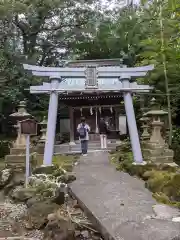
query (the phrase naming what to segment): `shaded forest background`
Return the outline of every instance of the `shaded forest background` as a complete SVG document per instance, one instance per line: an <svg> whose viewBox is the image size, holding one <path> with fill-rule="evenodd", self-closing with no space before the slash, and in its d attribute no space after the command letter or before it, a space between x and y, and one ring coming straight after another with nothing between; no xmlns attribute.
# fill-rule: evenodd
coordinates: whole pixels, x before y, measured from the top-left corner
<svg viewBox="0 0 180 240"><path fill-rule="evenodd" d="M107 1L107 5L103 5L100 0L26 0L0 0L0 84L1 88L0 95L0 131L3 138L8 136L11 130L9 116L17 107L20 100L26 99L28 111L35 116L38 120L42 120L42 117L47 114L48 104L48 96L44 95L31 95L26 89L31 85L40 83L42 79L30 76L22 68L22 63L27 63L42 66L61 66L62 60L83 59L98 59L121 58L124 64L128 66L134 66L154 64L156 69L145 79L143 79L143 83L150 84L155 87L154 95L135 96L135 103L137 114L140 115L140 107L148 107L149 100L154 96L163 109L168 109L167 95L169 97L171 105L169 109L171 111L173 130L173 142L172 147L177 151L180 141L180 133L179 129L180 117L180 7L180 0L154 0L149 3L146 0L137 6L132 4L128 6L122 7L122 0L117 0L114 8L108 9L112 1Z"/></svg>

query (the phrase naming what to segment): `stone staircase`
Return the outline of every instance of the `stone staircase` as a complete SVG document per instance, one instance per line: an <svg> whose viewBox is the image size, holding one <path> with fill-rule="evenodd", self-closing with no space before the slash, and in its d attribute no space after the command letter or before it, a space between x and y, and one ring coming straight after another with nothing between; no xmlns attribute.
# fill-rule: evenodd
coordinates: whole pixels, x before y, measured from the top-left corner
<svg viewBox="0 0 180 240"><path fill-rule="evenodd" d="M54 152L55 154L66 153L79 153L81 152L80 148L81 150L80 142L76 140L75 145L67 144L69 143L65 144L55 145L54 148ZM88 152L102 151L99 141L90 141L88 145ZM120 146L120 142L118 142L115 140L109 140L107 146L108 147L107 150L108 151L114 150L119 144Z"/></svg>

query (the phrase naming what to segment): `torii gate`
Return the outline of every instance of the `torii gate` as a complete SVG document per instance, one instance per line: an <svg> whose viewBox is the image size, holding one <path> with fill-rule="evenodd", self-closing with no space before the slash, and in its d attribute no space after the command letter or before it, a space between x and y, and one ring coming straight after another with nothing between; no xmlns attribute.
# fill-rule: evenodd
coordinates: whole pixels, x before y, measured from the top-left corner
<svg viewBox="0 0 180 240"><path fill-rule="evenodd" d="M49 93L50 95L48 114L47 133L46 144L45 142L44 160L43 165L51 165L54 151L54 142L56 129L56 125L58 104L58 94L65 94L74 92L79 93L106 92L122 92L123 94L125 109L127 118L128 126L130 137L134 160L138 164L142 164L143 160L138 133L135 116L132 98L132 93L141 92L148 92L153 88L147 85L139 85L135 82L132 82L134 77L142 77L146 75L148 71L155 69L153 65L131 68L117 66L107 67L98 67L94 66L74 68L68 67L43 67L25 64L23 64L24 70L30 70L34 76L49 77L50 81L49 83L43 82L43 85L30 87L30 92L38 94L41 93Z"/></svg>

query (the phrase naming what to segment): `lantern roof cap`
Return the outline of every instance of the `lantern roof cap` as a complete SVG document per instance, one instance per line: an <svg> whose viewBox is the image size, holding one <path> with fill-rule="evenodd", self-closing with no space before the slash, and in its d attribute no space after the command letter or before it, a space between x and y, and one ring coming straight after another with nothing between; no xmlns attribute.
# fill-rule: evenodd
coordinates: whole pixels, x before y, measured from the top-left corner
<svg viewBox="0 0 180 240"><path fill-rule="evenodd" d="M27 112L26 107L26 102L24 101L20 101L18 108L18 111L14 113L11 114L10 117L14 117L18 118L25 117L31 117L31 114Z"/></svg>
<svg viewBox="0 0 180 240"><path fill-rule="evenodd" d="M149 111L142 116L157 116L160 115L158 116L166 115L169 113L163 110L151 110Z"/></svg>
<svg viewBox="0 0 180 240"><path fill-rule="evenodd" d="M20 123L27 122L33 122L37 123L36 119L32 118L26 118L28 119L21 120Z"/></svg>
<svg viewBox="0 0 180 240"><path fill-rule="evenodd" d="M139 120L143 122L144 121L150 120L149 119L149 118L143 115L144 116L139 119Z"/></svg>

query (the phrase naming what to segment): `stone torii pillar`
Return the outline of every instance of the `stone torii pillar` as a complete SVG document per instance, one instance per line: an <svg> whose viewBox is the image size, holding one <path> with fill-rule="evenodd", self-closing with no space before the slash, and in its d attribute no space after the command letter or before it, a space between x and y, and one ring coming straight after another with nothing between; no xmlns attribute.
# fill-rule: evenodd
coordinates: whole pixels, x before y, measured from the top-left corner
<svg viewBox="0 0 180 240"><path fill-rule="evenodd" d="M49 102L48 115L47 128L45 146L44 153L44 157L43 164L47 166L52 164L52 158L54 151L54 145L56 129L57 114L58 106L58 92L57 90L59 86L60 79L55 78L50 80L52 81L49 83L44 83L43 86L39 86L39 89L36 87L34 90L31 86L31 93L49 93L50 95Z"/></svg>
<svg viewBox="0 0 180 240"><path fill-rule="evenodd" d="M141 150L139 138L136 121L133 104L132 96L132 92L128 91L123 93L124 102L127 119L128 126L130 137L130 138L132 149L134 155L134 159L136 163L142 163L143 161L142 151ZM123 76L121 78L122 83L125 88L127 88L131 85L130 84L131 77Z"/></svg>
<svg viewBox="0 0 180 240"><path fill-rule="evenodd" d="M57 114L58 106L58 92L54 89L58 88L59 80L57 79L52 79L50 84L52 89L50 95L49 103L48 116L46 139L44 155L44 161L45 165L51 165L52 163L52 158L54 151L54 145L56 129Z"/></svg>

